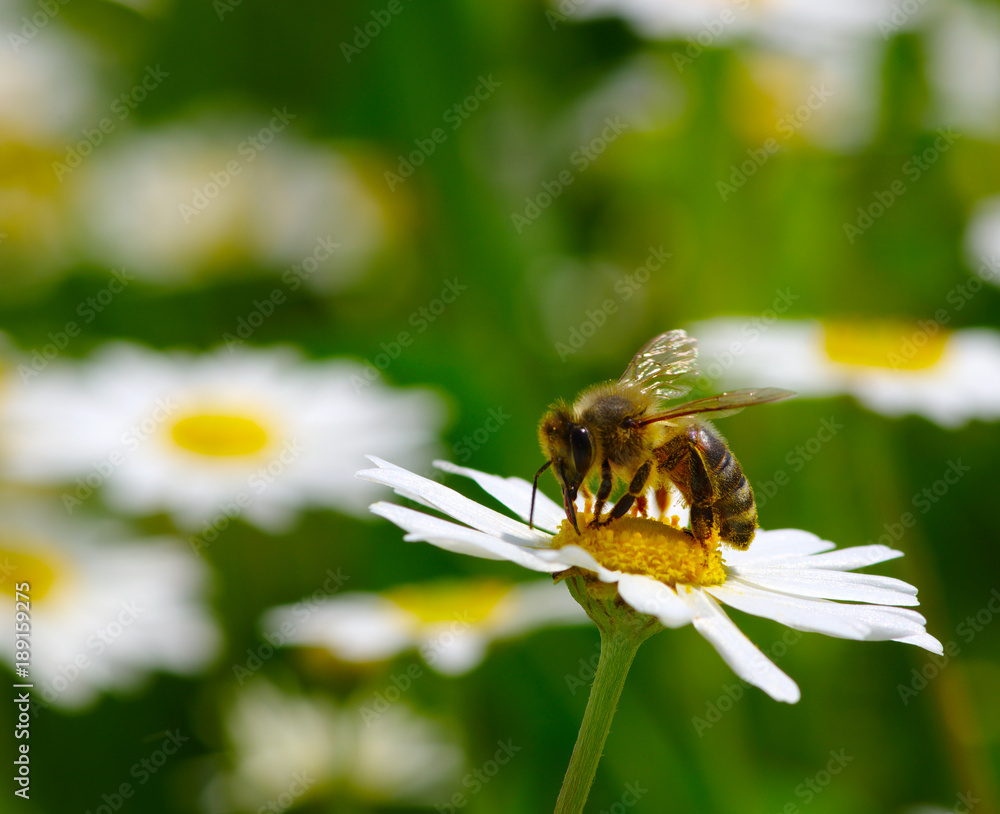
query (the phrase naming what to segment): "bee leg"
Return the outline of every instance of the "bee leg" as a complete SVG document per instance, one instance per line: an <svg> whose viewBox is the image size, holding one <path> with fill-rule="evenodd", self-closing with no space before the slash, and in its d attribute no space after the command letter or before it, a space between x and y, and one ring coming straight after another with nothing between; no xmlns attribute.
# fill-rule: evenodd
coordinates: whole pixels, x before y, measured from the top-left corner
<svg viewBox="0 0 1000 814"><path fill-rule="evenodd" d="M652 461L647 461L636 472L628 488L628 492L620 497L603 523L596 522L591 525L605 525L625 515L631 507L636 498L643 493L652 468Z"/></svg>
<svg viewBox="0 0 1000 814"><path fill-rule="evenodd" d="M669 495L668 488L666 485L662 485L656 489L655 494L656 505L659 511L659 516L661 520L669 506Z"/></svg>
<svg viewBox="0 0 1000 814"><path fill-rule="evenodd" d="M636 515L644 518L647 517L647 511L648 501L646 495L640 495L636 497Z"/></svg>
<svg viewBox="0 0 1000 814"><path fill-rule="evenodd" d="M709 541L718 530L717 521L713 507L718 497L703 460L697 448L692 446L689 458L689 470L691 497L690 520L692 534L697 541L702 542Z"/></svg>
<svg viewBox="0 0 1000 814"><path fill-rule="evenodd" d="M601 482L596 497L596 503L593 518L590 525L593 526L599 525L600 516L603 509L604 505L611 493L613 485L613 477L609 460L603 460L601 468Z"/></svg>

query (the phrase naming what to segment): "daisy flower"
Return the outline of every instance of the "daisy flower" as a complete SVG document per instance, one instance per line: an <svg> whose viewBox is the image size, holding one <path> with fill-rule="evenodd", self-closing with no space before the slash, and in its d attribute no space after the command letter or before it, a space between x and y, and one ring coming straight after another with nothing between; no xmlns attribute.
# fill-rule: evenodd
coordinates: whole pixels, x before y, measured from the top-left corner
<svg viewBox="0 0 1000 814"><path fill-rule="evenodd" d="M353 477L355 467L376 436L414 464L422 461L443 420L443 409L438 398L425 391L396 392L367 378L361 365L347 361L306 361L292 348L251 349L237 345L203 354L160 353L132 344L111 344L85 362L53 362L43 371L10 388L0 411L6 453L3 470L9 479L36 484L67 484L61 499L71 514L98 489L117 511L141 514L168 512L184 530L201 530L199 539L208 544L236 516L272 532L287 529L304 505L325 506L360 515L373 490Z"/></svg>
<svg viewBox="0 0 1000 814"><path fill-rule="evenodd" d="M29 673L36 697L44 704L77 709L92 703L101 692L134 689L150 671L161 670L190 675L207 667L220 649L221 635L204 602L209 579L208 569L182 542L169 538L138 538L115 523L64 519L59 506L27 504L22 496L5 496L0 517L0 587L13 603L15 590L29 595L31 642ZM14 665L14 631L0 639L5 663Z"/></svg>
<svg viewBox="0 0 1000 814"><path fill-rule="evenodd" d="M703 373L727 388L762 382L796 391L800 396L829 397L848 393L871 410L894 417L916 412L946 427L958 427L972 419L995 420L1000 417L1000 334L990 329L961 329L950 331L937 321L821 323L807 320L788 320L766 323L757 318L721 318L696 324L690 330L699 337Z"/></svg>
<svg viewBox="0 0 1000 814"><path fill-rule="evenodd" d="M851 150L870 139L874 131L878 110L878 79L884 42L879 28L894 12L891 0L854 0L839 3L810 0L778 0L764 4L741 0L593 0L585 3L553 0L554 15L562 8L573 8L570 16L585 17L616 14L624 18L643 38L687 41L672 57L680 72L696 61L705 49L746 44L751 47L738 49L754 82L767 99L758 108L740 112L737 124L750 126L749 139L775 138L780 144L796 132L830 149Z"/></svg>
<svg viewBox="0 0 1000 814"><path fill-rule="evenodd" d="M344 286L361 274L386 240L387 225L383 208L351 161L337 150L304 142L293 135L294 117L279 111L236 122L204 122L122 134L108 153L97 153L72 177L77 220L82 224L94 261L124 267L142 279L173 284L190 283L230 267L252 265L284 268L281 279L291 291L305 284L328 291Z"/></svg>
<svg viewBox="0 0 1000 814"><path fill-rule="evenodd" d="M936 123L953 127L964 134L994 141L1000 136L1000 11L988 4L957 2L946 5L931 17L926 30L929 86L932 92L932 111Z"/></svg>
<svg viewBox="0 0 1000 814"><path fill-rule="evenodd" d="M425 541L449 551L487 559L511 561L530 570L553 574L569 571L608 586L610 597L672 629L689 623L710 642L739 677L780 701L795 703L800 697L798 686L755 646L724 613L722 604L802 630L855 640L893 640L917 645L939 654L942 645L925 631L925 618L904 606L917 605L916 589L898 579L849 572L903 555L883 545L872 545L836 550L834 545L800 529L760 531L748 551L708 551L692 544L690 536L667 523L632 516L577 536L560 506L538 492L534 515L536 528L481 505L436 482L369 455L377 467L359 472L358 477L391 487L398 494L451 516L457 523L396 504L377 502L370 510L402 527L407 541ZM470 478L521 518L528 519L532 484L519 478L503 478L469 469L447 468Z"/></svg>
<svg viewBox="0 0 1000 814"><path fill-rule="evenodd" d="M405 703L396 703L373 724L366 725L353 705L343 706L319 695L284 692L259 677L238 693L226 712L225 727L231 747L232 771L220 777L206 792L205 801L209 810L282 811L304 802L330 795L378 804L428 804L456 785L465 756L461 748L438 723L415 712Z"/></svg>
<svg viewBox="0 0 1000 814"><path fill-rule="evenodd" d="M965 254L968 265L975 270L976 276L995 285L1000 285L1000 195L995 195L978 202L973 209L969 219L964 239Z"/></svg>
<svg viewBox="0 0 1000 814"><path fill-rule="evenodd" d="M306 610L294 605L269 610L262 623L268 630L292 630L285 644L326 648L339 660L364 663L387 660L406 650L416 649L428 665L447 676L465 673L481 663L491 642L518 636L541 627L585 624L588 620L580 606L565 592L553 590L549 582L514 583L497 579L466 579L400 586L378 593L355 592L332 597Z"/></svg>

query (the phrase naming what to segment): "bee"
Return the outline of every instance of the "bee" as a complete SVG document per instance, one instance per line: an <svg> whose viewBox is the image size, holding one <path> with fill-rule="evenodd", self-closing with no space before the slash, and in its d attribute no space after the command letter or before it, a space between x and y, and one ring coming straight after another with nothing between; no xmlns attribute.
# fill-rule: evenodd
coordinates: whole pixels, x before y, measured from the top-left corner
<svg viewBox="0 0 1000 814"><path fill-rule="evenodd" d="M655 336L638 351L619 380L595 385L581 392L572 407L559 400L541 419L538 432L542 451L548 460L535 474L529 523L533 526L533 506L539 476L551 466L562 490L565 513L579 535L574 503L581 487L588 498L586 481L597 472L600 477L591 527L603 526L625 515L635 503L640 514L646 515L646 492L652 487L661 514L667 509L671 485L677 488L690 510L690 535L703 544L714 537L739 550L750 547L758 523L753 491L736 459L713 426L698 416L724 417L747 406L779 401L796 395L791 391L775 388L750 389L728 392L663 409L660 403L679 398L690 391L696 374L696 341L680 329ZM628 487L603 519L602 514L616 481L623 481Z"/></svg>

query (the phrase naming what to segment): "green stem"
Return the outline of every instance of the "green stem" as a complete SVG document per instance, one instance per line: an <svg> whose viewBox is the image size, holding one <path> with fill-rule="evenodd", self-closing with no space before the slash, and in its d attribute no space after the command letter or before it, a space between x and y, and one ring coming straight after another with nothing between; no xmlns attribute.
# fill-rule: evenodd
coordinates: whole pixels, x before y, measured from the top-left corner
<svg viewBox="0 0 1000 814"><path fill-rule="evenodd" d="M555 808L555 814L579 814L583 811L628 672L639 646L649 634L626 626L610 632L601 631L601 652L593 684L580 730Z"/></svg>

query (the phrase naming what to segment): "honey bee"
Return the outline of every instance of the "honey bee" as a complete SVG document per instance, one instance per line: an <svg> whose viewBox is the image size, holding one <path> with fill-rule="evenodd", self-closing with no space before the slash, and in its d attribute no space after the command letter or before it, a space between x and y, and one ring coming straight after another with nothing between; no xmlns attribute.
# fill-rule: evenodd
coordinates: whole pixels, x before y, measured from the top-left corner
<svg viewBox="0 0 1000 814"><path fill-rule="evenodd" d="M737 549L746 549L753 540L758 521L753 492L737 460L712 425L697 417L706 413L721 418L747 406L783 400L796 395L791 391L775 388L750 389L728 392L663 409L660 402L678 398L690 391L696 372L696 341L680 329L655 336L638 351L619 380L591 386L580 394L571 408L562 400L553 405L539 423L539 441L547 460L535 475L529 524L533 525L534 498L539 476L550 466L561 486L566 515L579 534L574 504L581 486L588 498L586 480L596 472L600 475L591 527L601 526L625 515L635 503L640 514L646 515L646 491L652 487L661 514L667 509L671 484L677 488L690 509L690 535L701 543L714 537ZM616 480L625 482L627 489L602 520L602 513Z"/></svg>

